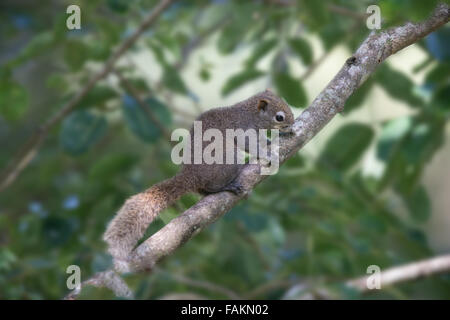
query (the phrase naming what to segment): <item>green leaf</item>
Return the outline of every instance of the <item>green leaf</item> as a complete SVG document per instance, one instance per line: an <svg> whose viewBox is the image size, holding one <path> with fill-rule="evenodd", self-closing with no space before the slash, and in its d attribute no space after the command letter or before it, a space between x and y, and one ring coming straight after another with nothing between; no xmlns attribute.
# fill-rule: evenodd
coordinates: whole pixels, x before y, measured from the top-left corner
<svg viewBox="0 0 450 320"><path fill-rule="evenodd" d="M89 48L82 41L78 40L71 39L66 42L64 48L64 53L63 53L66 64L70 67L72 71L77 71L81 69L87 59L87 55Z"/></svg>
<svg viewBox="0 0 450 320"><path fill-rule="evenodd" d="M171 122L171 113L164 104L153 98L146 99L145 109L137 103L137 101L132 97L127 95L123 97L123 109L124 117L132 132L142 140L151 143L155 142L162 134L160 130L151 119L148 112L150 112L164 125L169 125Z"/></svg>
<svg viewBox="0 0 450 320"><path fill-rule="evenodd" d="M100 31L101 35L102 42L104 42L105 46L109 46L116 45L118 41L119 41L123 31L123 26L117 23L112 19L111 19L106 16L96 16L96 25Z"/></svg>
<svg viewBox="0 0 450 320"><path fill-rule="evenodd" d="M449 83L450 81L450 63L439 63L428 72L426 76L425 81L427 83L435 84L439 84L441 82L445 82Z"/></svg>
<svg viewBox="0 0 450 320"><path fill-rule="evenodd" d="M239 26L235 23L229 23L223 30L220 35L218 39L217 44L218 51L222 54L229 54L234 51L237 46L241 40L243 36L242 31Z"/></svg>
<svg viewBox="0 0 450 320"><path fill-rule="evenodd" d="M366 229L372 231L377 234L379 235L381 234L385 234L388 228L387 226L387 222L382 219L382 217L372 214L365 213L365 214L360 215L358 219L358 223Z"/></svg>
<svg viewBox="0 0 450 320"><path fill-rule="evenodd" d="M27 45L20 53L16 58L10 61L7 65L13 67L25 62L29 59L36 57L42 54L52 47L51 46L54 42L53 33L48 31L37 34L33 37Z"/></svg>
<svg viewBox="0 0 450 320"><path fill-rule="evenodd" d="M159 120L159 121L167 126L170 126L172 122L172 115L170 111L165 104L164 104L160 101L154 98L147 98L145 101L148 106L152 109L155 115Z"/></svg>
<svg viewBox="0 0 450 320"><path fill-rule="evenodd" d="M27 90L19 84L9 79L5 79L0 81L0 112L6 119L11 120L16 120L20 118L24 113L28 106L29 102L29 98Z"/></svg>
<svg viewBox="0 0 450 320"><path fill-rule="evenodd" d="M308 25L311 29L315 29L327 24L329 14L329 10L326 6L326 1L306 0L298 0L299 7L302 12L305 12L302 22Z"/></svg>
<svg viewBox="0 0 450 320"><path fill-rule="evenodd" d="M376 154L379 159L384 161L388 160L392 153L394 147L407 133L411 128L413 122L412 121L411 117L401 117L389 121L383 126L382 130L376 149Z"/></svg>
<svg viewBox="0 0 450 320"><path fill-rule="evenodd" d="M449 100L450 94L450 84L448 84L444 86L437 89L436 90L434 94L431 102L434 108L447 111L450 111L450 104L448 98Z"/></svg>
<svg viewBox="0 0 450 320"><path fill-rule="evenodd" d="M59 73L51 73L46 80L46 86L51 89L56 90L60 92L66 92L67 88L68 88L68 84L63 74Z"/></svg>
<svg viewBox="0 0 450 320"><path fill-rule="evenodd" d="M199 72L199 77L200 77L202 81L206 82L210 80L211 76L211 74L209 70L210 69L205 68L201 68Z"/></svg>
<svg viewBox="0 0 450 320"><path fill-rule="evenodd" d="M10 251L7 247L3 247L1 248L0 249L0 271L7 271L11 269L13 265L17 260L17 258L12 251Z"/></svg>
<svg viewBox="0 0 450 320"><path fill-rule="evenodd" d="M242 223L248 231L254 233L262 231L267 230L270 217L269 215L262 213L255 213L249 211L250 207L248 204L243 204L235 207L228 213L230 214L225 216L226 221L230 221Z"/></svg>
<svg viewBox="0 0 450 320"><path fill-rule="evenodd" d="M133 87L134 88L139 92L146 93L148 94L151 90L151 89L148 85L147 81L143 78L137 77L133 78L128 78L128 80Z"/></svg>
<svg viewBox="0 0 450 320"><path fill-rule="evenodd" d="M67 118L63 122L60 134L60 143L64 151L72 155L78 155L85 152L96 143L105 135L107 127L107 122L105 118L86 110L79 110L74 112Z"/></svg>
<svg viewBox="0 0 450 320"><path fill-rule="evenodd" d="M225 96L229 94L245 84L258 78L264 75L264 72L254 69L247 69L230 77L224 85L221 92L223 96Z"/></svg>
<svg viewBox="0 0 450 320"><path fill-rule="evenodd" d="M275 46L278 42L278 41L279 40L271 38L273 39L268 39L261 42L256 45L252 52L252 53L249 58L245 61L245 65L249 68L254 68L254 67L258 61L267 55Z"/></svg>
<svg viewBox="0 0 450 320"><path fill-rule="evenodd" d="M54 216L50 216L45 219L43 223L43 238L49 247L56 247L61 246L67 242L75 230L76 224L66 218L62 218Z"/></svg>
<svg viewBox="0 0 450 320"><path fill-rule="evenodd" d="M403 198L408 209L413 219L419 222L425 222L430 217L431 213L431 202L424 186L418 186L413 192L413 193Z"/></svg>
<svg viewBox="0 0 450 320"><path fill-rule="evenodd" d="M305 91L300 81L292 77L286 72L275 72L272 77L276 88L280 96L281 96L292 106L298 108L305 106L307 102L307 99Z"/></svg>
<svg viewBox="0 0 450 320"><path fill-rule="evenodd" d="M180 76L178 71L173 68L172 66L166 65L165 64L163 74L162 81L166 87L172 90L177 93L183 94L187 94L188 90L184 82Z"/></svg>
<svg viewBox="0 0 450 320"><path fill-rule="evenodd" d="M386 0L382 0L377 4L380 6L383 18L383 20L386 20L391 23L389 25L393 22L398 22L406 18L415 21L419 21L427 18L435 7L439 0L430 0L426 1L414 0L400 0L394 1Z"/></svg>
<svg viewBox="0 0 450 320"><path fill-rule="evenodd" d="M168 64L166 60L165 54L163 49L160 44L155 43L153 40L154 39L152 39L147 42L149 47L152 51L155 58L158 63L163 66L167 66Z"/></svg>
<svg viewBox="0 0 450 320"><path fill-rule="evenodd" d="M353 93L347 101L345 105L344 114L347 114L355 110L361 106L365 100L367 96L371 90L373 86L373 81L372 79L368 79L365 83Z"/></svg>
<svg viewBox="0 0 450 320"><path fill-rule="evenodd" d="M432 121L420 119L414 123L414 124L408 135L402 144L401 150L405 158L409 163L416 164L421 164L427 161L442 144L444 139L444 133L445 123L442 121L436 121L436 118Z"/></svg>
<svg viewBox="0 0 450 320"><path fill-rule="evenodd" d="M289 40L289 45L293 52L300 58L303 63L303 64L308 65L312 62L313 57L313 53L309 44L307 41L301 38L293 38Z"/></svg>
<svg viewBox="0 0 450 320"><path fill-rule="evenodd" d="M374 73L374 78L381 87L392 97L406 102L412 107L419 107L423 105L423 101L413 93L414 84L406 75L401 72L395 70L386 64L383 64L375 74Z"/></svg>
<svg viewBox="0 0 450 320"><path fill-rule="evenodd" d="M103 85L97 85L92 89L88 93L80 102L80 107L85 108L90 108L99 106L104 104L110 100L119 97L115 90L107 86Z"/></svg>
<svg viewBox="0 0 450 320"><path fill-rule="evenodd" d="M90 178L98 180L104 182L114 178L119 174L128 171L136 163L137 159L136 157L129 154L124 153L120 154L109 154L102 157L97 160L90 168L88 174Z"/></svg>
<svg viewBox="0 0 450 320"><path fill-rule="evenodd" d="M320 30L319 35L322 41L322 43L326 51L331 51L334 46L343 41L345 33L343 30L330 23L326 25Z"/></svg>
<svg viewBox="0 0 450 320"><path fill-rule="evenodd" d="M417 117L411 123L400 125L398 132L395 136L402 138L393 139L393 146L388 146L384 156L389 158L382 178L380 182L380 188L384 188L389 184L393 184L397 191L403 194L410 194L416 187L419 180L425 164L435 153L442 144L444 139L444 134L445 122L437 118L433 119ZM408 131L405 127L410 127ZM405 129L408 133L404 134Z"/></svg>
<svg viewBox="0 0 450 320"><path fill-rule="evenodd" d="M233 14L231 15L232 19L222 30L218 38L217 43L217 47L218 51L222 54L229 54L235 50L236 48L255 24L255 20L251 18L258 9L258 5L251 2L241 1L241 2L234 4L234 8L231 8Z"/></svg>
<svg viewBox="0 0 450 320"><path fill-rule="evenodd" d="M374 135L373 129L366 125L357 123L351 123L339 128L337 132L329 139L319 157L319 163L326 163L332 165L334 169L343 170L348 169L358 161L370 144Z"/></svg>
<svg viewBox="0 0 450 320"><path fill-rule="evenodd" d="M130 0L107 0L107 3L110 8L114 11L120 13L125 13L128 9L130 4Z"/></svg>
<svg viewBox="0 0 450 320"><path fill-rule="evenodd" d="M432 128L431 124L426 122L422 123L416 123L410 132L409 135L402 145L402 151L405 155L405 159L410 163L418 163L424 150L434 137L432 131L431 133Z"/></svg>
<svg viewBox="0 0 450 320"><path fill-rule="evenodd" d="M92 42L87 45L86 50L86 56L90 59L94 60L95 61L103 62L108 59L108 58L111 54L111 50L112 46L105 42L99 41L95 41L97 42Z"/></svg>
<svg viewBox="0 0 450 320"><path fill-rule="evenodd" d="M171 51L175 56L179 58L181 53L180 51L181 51L180 45L182 45L182 43L180 43L180 39L176 38L174 35L161 32L154 35L155 40L157 40L160 47L163 47Z"/></svg>

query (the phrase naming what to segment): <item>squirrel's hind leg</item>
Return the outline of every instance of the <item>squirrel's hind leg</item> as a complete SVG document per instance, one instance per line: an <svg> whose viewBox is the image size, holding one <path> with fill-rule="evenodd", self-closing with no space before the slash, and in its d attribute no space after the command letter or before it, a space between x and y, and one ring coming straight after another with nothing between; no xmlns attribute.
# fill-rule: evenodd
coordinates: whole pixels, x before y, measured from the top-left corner
<svg viewBox="0 0 450 320"><path fill-rule="evenodd" d="M245 190L241 183L236 179L234 180L219 191L228 191L233 193L238 196L244 193L245 191Z"/></svg>
<svg viewBox="0 0 450 320"><path fill-rule="evenodd" d="M227 191L234 193L236 195L241 195L244 191L243 185L236 180L238 179L235 179L224 187L221 188L213 191L212 190L200 189L199 188L198 193L204 196L207 196L216 193Z"/></svg>

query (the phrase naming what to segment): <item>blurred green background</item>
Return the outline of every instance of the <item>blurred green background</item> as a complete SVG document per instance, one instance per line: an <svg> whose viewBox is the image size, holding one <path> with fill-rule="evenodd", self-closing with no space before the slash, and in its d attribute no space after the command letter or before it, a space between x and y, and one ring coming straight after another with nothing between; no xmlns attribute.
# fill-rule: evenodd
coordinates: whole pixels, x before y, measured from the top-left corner
<svg viewBox="0 0 450 320"><path fill-rule="evenodd" d="M303 0L253 1L201 0L175 2L118 62L116 70L126 79L126 85L113 73L101 80L71 114L53 129L31 163L10 187L0 193L0 299L61 299L67 292L67 265L80 265L83 279L110 266L111 261L100 238L108 222L127 197L177 173L170 159L170 142L148 114L153 114L169 133L179 127L188 128L198 114L210 108L230 105L270 86L300 113L320 92L369 33L364 15L369 4L380 5L383 28L426 18L436 1L309 1ZM363 296L341 285L345 280L364 275L369 264L385 268L450 251L450 176L449 109L450 79L450 28L446 26L384 62L348 102L344 110L298 154L254 190L251 196L158 265L160 269L151 274L127 275L126 279L140 300L169 297L230 298L223 290L212 290L210 285L226 288L245 298L293 298L325 291L330 297L379 299L450 298L450 276L442 275L403 284ZM158 2L149 0L61 1L1 0L0 5L0 165L4 175L26 140L86 83L122 41L130 35ZM148 228L149 235L196 202L199 196L186 195ZM66 30L66 7L77 3L81 9L81 30ZM93 299L114 297L106 289L86 288L81 298ZM146 104L139 105L136 95ZM288 290L297 283L297 290Z"/></svg>

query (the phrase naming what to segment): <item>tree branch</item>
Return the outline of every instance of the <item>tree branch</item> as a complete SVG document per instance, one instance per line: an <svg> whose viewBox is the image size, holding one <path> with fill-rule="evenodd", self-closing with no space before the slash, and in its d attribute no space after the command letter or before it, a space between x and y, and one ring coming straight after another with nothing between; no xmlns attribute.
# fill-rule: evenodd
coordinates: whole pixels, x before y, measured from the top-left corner
<svg viewBox="0 0 450 320"><path fill-rule="evenodd" d="M383 271L378 274L373 273L369 275L345 281L344 285L362 294L369 294L403 282L416 280L425 277L450 272L450 254L439 256L398 266L392 267ZM326 299L337 299L341 298L332 290L329 290L326 283L318 286L312 286L304 282L295 284L289 287L282 299L297 300ZM375 284L379 285L379 287L375 287Z"/></svg>
<svg viewBox="0 0 450 320"><path fill-rule="evenodd" d="M357 51L344 65L338 73L305 111L297 118L293 127L294 134L288 138L281 139L280 154L280 161L283 162L293 155L324 127L335 115L343 110L346 101L355 90L360 86L383 60L407 46L417 41L438 28L448 22L450 14L448 5L442 4L437 7L431 17L422 23L408 23L403 26L391 29L378 34L372 33L364 42ZM131 259L133 265L132 270L138 271L150 268L162 258L170 254L177 248L205 227L217 220L246 195L238 196L228 192L222 192L207 196L182 214L173 220L144 242L133 252ZM267 177L259 174L259 165L248 165L243 171L239 178L247 193L260 182Z"/></svg>
<svg viewBox="0 0 450 320"><path fill-rule="evenodd" d="M448 272L450 272L450 254L439 256L432 258L399 266L393 267L381 272L380 277L380 281L381 289L386 286L388 286L433 275ZM373 277L373 275L366 276L351 280L346 283L349 287L353 288L361 292L364 292L377 291L368 287L367 283L370 277Z"/></svg>
<svg viewBox="0 0 450 320"><path fill-rule="evenodd" d="M83 288L89 285L100 288L107 288L111 290L117 297L132 298L133 296L132 292L127 285L123 279L112 270L109 270L104 272L100 272L96 274L88 280L82 282L79 287L75 289L65 296L64 300L73 300L77 298L81 293Z"/></svg>
<svg viewBox="0 0 450 320"><path fill-rule="evenodd" d="M15 181L20 174L29 164L34 157L42 143L44 142L52 128L56 125L76 108L78 104L98 82L111 72L116 62L157 19L166 8L171 4L173 0L161 0L146 19L140 25L131 36L126 39L109 58L105 63L99 72L95 74L77 94L63 106L60 110L35 132L26 144L24 148L12 162L11 167L6 170L0 182L0 192L4 190Z"/></svg>
<svg viewBox="0 0 450 320"><path fill-rule="evenodd" d="M362 44L352 57L348 59L338 73L305 111L297 118L293 127L293 133L290 137L280 138L280 162L282 163L292 156L323 128L334 116L343 110L346 101L375 70L378 65L388 57L422 38L448 22L450 14L449 6L445 4L439 4L428 19L420 23L408 23L402 26L378 33L373 32ZM245 191L243 195L237 196L229 192L216 193L205 197L182 214L174 219L136 248L130 256L130 272L136 272L152 269L158 261L172 253L193 236L218 219L228 211L266 177L260 174L259 165L247 165L238 179L243 186Z"/></svg>

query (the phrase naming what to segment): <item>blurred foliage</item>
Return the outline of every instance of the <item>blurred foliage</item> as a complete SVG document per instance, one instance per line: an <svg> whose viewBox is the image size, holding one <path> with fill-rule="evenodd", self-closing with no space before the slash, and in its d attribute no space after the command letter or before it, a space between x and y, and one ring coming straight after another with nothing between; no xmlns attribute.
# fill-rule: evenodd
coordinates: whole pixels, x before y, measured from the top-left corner
<svg viewBox="0 0 450 320"><path fill-rule="evenodd" d="M265 78L293 107L304 108L313 98L304 88L300 75L294 71L293 62L309 69L318 57L309 39L317 36L326 52L339 45L353 51L369 33L364 20L336 13L332 6L362 14L373 1L321 1L307 0L265 1L197 0L175 2L160 18L156 26L147 32L130 51L151 53L160 67L159 84L145 80L137 65L124 63L123 74L144 99L144 107L125 89L112 81L103 80L96 85L69 116L54 130L29 167L10 188L0 194L0 299L60 299L66 292L66 267L75 263L81 267L83 279L110 266L111 261L101 240L106 224L127 197L174 174L177 169L170 161L170 146L147 113L151 112L170 130L177 127L167 97L175 95L194 100L197 96L176 66L196 37L224 19L229 19L210 39L220 54L229 55L244 49L248 52L239 72L223 81L222 94L227 95L256 79ZM209 298L222 298L226 296L180 283L170 274L177 274L227 287L244 296L259 286L286 281L305 284L306 291L312 292L325 286L337 298L359 298L356 293L334 284L365 273L367 266L376 264L383 268L433 255L422 228L432 213L432 202L421 180L424 169L443 143L445 126L449 117L450 63L449 30L446 26L419 43L428 57L414 71L428 70L423 83L417 84L389 63L384 63L348 101L344 116L363 106L374 87L382 88L388 95L405 103L414 111L409 116L393 119L381 125L352 122L338 129L328 141L317 159L303 153L292 158L272 177L256 188L251 197L234 208L222 218L159 265L168 273L128 276L127 280L135 290L137 299L157 298L170 293L195 292ZM157 1L151 0L111 0L59 1L3 0L0 7L0 167L6 167L12 155L29 135L74 95L119 43L132 32ZM450 279L443 275L377 292L374 298L450 298ZM425 18L437 1L380 1L384 27ZM360 159L372 145L385 170L379 178L362 174ZM167 209L148 231L150 235L200 198L195 195L187 195L173 208ZM65 28L66 6L74 2L82 7L82 29L70 31ZM214 63L200 61L199 76L204 82L221 75L214 74ZM90 288L83 293L83 298L112 298L108 291ZM255 298L282 298L287 286L259 293ZM262 59L270 59L269 68L262 68Z"/></svg>

